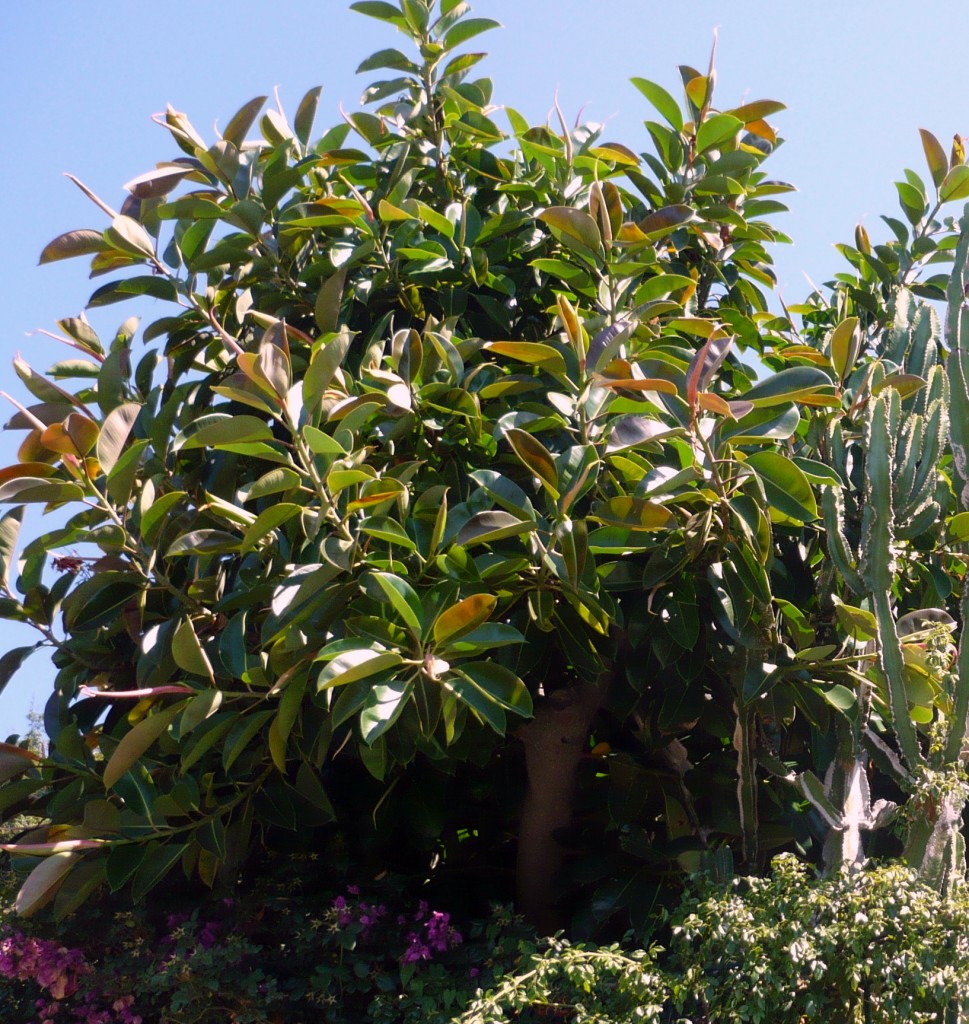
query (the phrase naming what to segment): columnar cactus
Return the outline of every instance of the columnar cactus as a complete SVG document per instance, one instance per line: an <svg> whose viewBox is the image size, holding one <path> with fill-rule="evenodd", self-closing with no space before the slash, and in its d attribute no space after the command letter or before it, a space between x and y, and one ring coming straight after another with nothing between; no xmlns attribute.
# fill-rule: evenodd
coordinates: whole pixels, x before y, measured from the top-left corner
<svg viewBox="0 0 969 1024"><path fill-rule="evenodd" d="M965 845L959 829L968 793L962 768L969 710L969 639L963 626L969 619L969 584L964 584L961 605L962 641L941 710L922 736L910 708L911 661L928 631L954 627L953 619L941 609L923 609L898 618L894 606L899 580L899 546L925 534L951 507L951 493L942 473L951 450L958 512L969 511L969 318L965 294L969 283L969 214L962 219L948 295L944 357L940 326L933 310L900 289L894 304L894 322L883 334L868 376L862 447L866 466L858 550L851 543L844 510L852 505L849 489L827 488L822 501L828 553L848 591L873 614L877 636L873 644L858 649L860 659L877 656L877 672L897 750L882 740L872 727L872 671L858 664L859 712L822 785L810 771L792 778L832 829L825 850L829 866L848 866L864 860L859 840L861 830L882 826L894 815L885 800L872 808L865 765L869 756L889 768L911 795L901 813L905 823L905 859L933 884L943 888L965 874ZM847 485L850 469L843 426L835 420L826 432L828 459Z"/></svg>

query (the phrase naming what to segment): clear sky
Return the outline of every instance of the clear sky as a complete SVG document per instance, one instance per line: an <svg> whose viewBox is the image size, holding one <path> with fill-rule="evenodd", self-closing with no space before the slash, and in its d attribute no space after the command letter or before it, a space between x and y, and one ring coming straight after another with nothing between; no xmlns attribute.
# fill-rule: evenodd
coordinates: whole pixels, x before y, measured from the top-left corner
<svg viewBox="0 0 969 1024"><path fill-rule="evenodd" d="M705 69L715 28L719 29L717 105L725 108L762 97L784 101L790 109L772 119L787 142L767 165L771 176L792 182L801 190L790 198L791 213L775 221L796 243L775 253L784 300L798 302L809 290L804 274L820 283L842 267L831 244L849 239L860 220L876 243L887 235L878 214L899 215L893 182L910 166L927 179L917 128L929 128L948 146L954 132L969 134L969 5L963 0L925 0L919 5L891 0L694 0L682 4L652 0L477 0L474 13L498 19L505 27L473 41L492 55L479 69L495 80L495 103L507 102L534 121L545 121L556 91L565 114L607 123L606 137L640 151L650 148L642 120L655 115L627 79L646 76L678 94L678 63ZM67 229L105 226L98 210L61 175L71 171L112 205L121 205L121 183L178 154L166 133L149 120L168 103L185 112L207 139L247 100L278 88L285 108L291 113L308 87L324 85L316 127L321 130L339 122L339 104L354 110L369 76L354 76L356 65L373 51L404 42L391 28L349 11L345 0L235 0L231 4L178 0L153 5L128 0L0 2L0 210L2 214L0 388L24 397L9 363L17 351L41 370L67 353L31 331L81 311L92 289L82 260L37 267L37 257L46 242ZM0 738L21 731L31 702L42 710L54 674L46 658L38 653L0 695ZM119 304L90 317L98 329L109 333L131 312ZM0 623L0 651L34 641L31 633ZM0 435L0 466L14 460L15 438ZM36 519L24 528L28 536L41 528Z"/></svg>

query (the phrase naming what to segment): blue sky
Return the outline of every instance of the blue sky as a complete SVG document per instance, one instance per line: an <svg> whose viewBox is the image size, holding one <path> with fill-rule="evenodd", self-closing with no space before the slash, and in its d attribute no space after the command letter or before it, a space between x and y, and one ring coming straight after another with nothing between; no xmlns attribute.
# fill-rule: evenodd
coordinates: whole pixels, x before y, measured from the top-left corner
<svg viewBox="0 0 969 1024"><path fill-rule="evenodd" d="M506 28L477 38L474 45L492 54L480 70L495 80L494 102L510 104L534 121L545 121L557 90L565 114L607 123L606 137L642 151L650 146L641 121L653 114L628 78L647 77L678 93L678 63L705 68L715 28L719 28L717 106L763 98L782 100L790 109L772 119L787 142L768 164L772 176L797 184L789 215L776 221L796 242L775 254L782 294L788 303L800 301L809 290L804 274L819 283L841 268L833 242L848 241L860 220L876 242L886 237L878 214L898 215L893 181L909 166L927 178L917 128L929 128L948 146L954 132L969 134L969 77L964 49L969 35L969 5L952 0L926 0L920 5L868 0L790 2L692 0L689 4L631 0L477 0L475 14L497 18ZM9 363L18 351L39 370L65 355L63 349L31 332L82 310L92 289L82 260L37 267L37 257L47 240L70 228L103 227L99 211L61 175L69 170L112 205L121 204L121 183L177 154L166 133L149 119L171 102L209 139L247 99L278 89L285 109L293 111L307 88L324 85L317 129L338 123L340 105L354 110L369 76L355 76L355 66L375 49L401 45L394 31L348 10L343 0L237 0L229 5L171 0L160 6L117 0L1 4L0 188L3 331L0 337L0 389L23 396ZM22 729L31 702L42 709L54 674L44 655L36 655L0 696L0 738ZM117 305L90 318L97 328L111 332L130 312ZM33 635L0 622L0 651L32 641ZM14 460L15 438L0 434L0 466ZM28 537L41 528L36 519L25 526Z"/></svg>

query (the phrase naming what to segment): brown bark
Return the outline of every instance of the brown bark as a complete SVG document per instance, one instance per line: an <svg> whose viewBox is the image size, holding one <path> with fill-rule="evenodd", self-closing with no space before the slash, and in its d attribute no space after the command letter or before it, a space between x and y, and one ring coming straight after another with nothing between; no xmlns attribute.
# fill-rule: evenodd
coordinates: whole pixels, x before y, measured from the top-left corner
<svg viewBox="0 0 969 1024"><path fill-rule="evenodd" d="M598 681L556 691L536 705L535 716L517 732L524 745L528 785L521 815L516 872L518 909L542 934L550 934L562 926L561 910L555 905L564 852L554 833L571 825L576 769L584 750L593 719L605 696L607 676Z"/></svg>

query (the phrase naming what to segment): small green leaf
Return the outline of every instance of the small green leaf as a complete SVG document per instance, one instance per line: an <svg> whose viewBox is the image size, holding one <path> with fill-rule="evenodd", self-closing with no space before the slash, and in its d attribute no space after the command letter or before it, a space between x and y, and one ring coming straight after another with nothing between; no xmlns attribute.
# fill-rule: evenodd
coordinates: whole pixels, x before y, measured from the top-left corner
<svg viewBox="0 0 969 1024"><path fill-rule="evenodd" d="M726 114L715 114L702 122L697 130L696 141L698 153L702 153L734 137L743 128L744 122L739 118Z"/></svg>
<svg viewBox="0 0 969 1024"><path fill-rule="evenodd" d="M939 198L941 202L946 202L969 198L969 165L959 164L951 169L946 175L939 189Z"/></svg>
<svg viewBox="0 0 969 1024"><path fill-rule="evenodd" d="M682 131L683 125L682 113L676 100L661 86L644 78L636 77L629 80L650 102L655 108L677 132Z"/></svg>
<svg viewBox="0 0 969 1024"><path fill-rule="evenodd" d="M835 611L838 619L845 631L854 639L858 641L866 641L875 640L878 634L877 623L874 615L869 611L839 602L835 606Z"/></svg>
<svg viewBox="0 0 969 1024"><path fill-rule="evenodd" d="M146 258L154 258L154 242L143 226L133 219L123 215L115 217L110 228L105 231L104 236L105 241L119 251L135 256Z"/></svg>
<svg viewBox="0 0 969 1024"><path fill-rule="evenodd" d="M214 684L215 680L212 664L201 645L191 620L187 618L182 618L175 630L171 645L172 655L178 667L190 674L204 677Z"/></svg>
<svg viewBox="0 0 969 1024"><path fill-rule="evenodd" d="M500 23L488 18L468 18L460 21L446 33L443 42L445 50L450 50L472 38L488 30L502 27Z"/></svg>
<svg viewBox="0 0 969 1024"><path fill-rule="evenodd" d="M381 598L391 605L415 637L420 640L423 630L423 612L420 600L414 590L404 579L391 573L379 572L370 572L363 579L365 590L373 596L377 596L374 591L374 583Z"/></svg>

